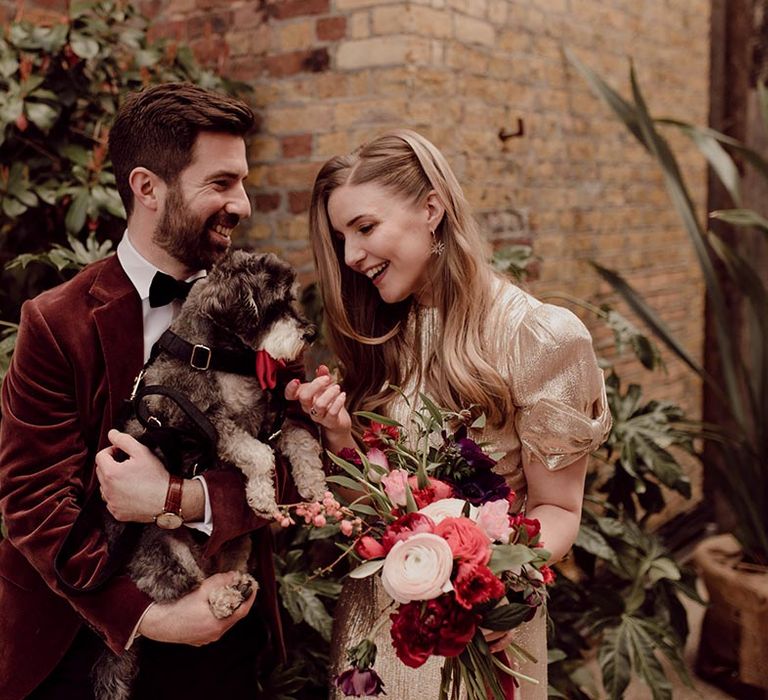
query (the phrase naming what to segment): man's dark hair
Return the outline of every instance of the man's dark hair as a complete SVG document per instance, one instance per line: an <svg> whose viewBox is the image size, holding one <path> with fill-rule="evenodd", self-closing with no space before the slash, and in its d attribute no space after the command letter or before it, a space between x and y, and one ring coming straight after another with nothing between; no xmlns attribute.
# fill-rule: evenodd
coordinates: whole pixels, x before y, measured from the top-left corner
<svg viewBox="0 0 768 700"><path fill-rule="evenodd" d="M129 217L133 209L133 194L129 184L129 175L135 167L144 167L156 174L169 184L173 184L178 176L192 162L193 148L199 132L222 132L244 137L254 126L254 113L245 103L233 97L209 91L189 83L166 83L130 94L120 108L109 135L109 153L115 174L117 188Z"/></svg>

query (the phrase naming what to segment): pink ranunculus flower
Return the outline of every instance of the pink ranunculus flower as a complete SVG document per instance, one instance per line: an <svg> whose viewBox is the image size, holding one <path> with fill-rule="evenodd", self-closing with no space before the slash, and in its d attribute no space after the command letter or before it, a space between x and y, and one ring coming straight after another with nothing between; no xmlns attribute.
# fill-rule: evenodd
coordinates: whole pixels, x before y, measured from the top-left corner
<svg viewBox="0 0 768 700"><path fill-rule="evenodd" d="M508 512L509 502L505 499L500 499L495 501L486 502L479 507L476 523L492 540L506 544L509 542L510 534L515 530L510 526Z"/></svg>
<svg viewBox="0 0 768 700"><path fill-rule="evenodd" d="M465 500L457 498L445 498L440 500L436 500L418 511L430 517L436 524L448 517L461 517L463 511L466 504ZM472 511L478 510L474 507L471 507L470 517L472 517Z"/></svg>
<svg viewBox="0 0 768 700"><path fill-rule="evenodd" d="M449 545L443 538L431 533L416 533L406 540L396 543L387 555L381 573L381 582L387 594L399 603L407 603L415 600L419 601L435 599L450 588L450 577L453 565L453 554Z"/></svg>
<svg viewBox="0 0 768 700"><path fill-rule="evenodd" d="M406 490L408 475L407 471L400 469L389 471L389 474L383 477L381 481L387 494L394 505L399 506L405 506L407 501L406 496Z"/></svg>
<svg viewBox="0 0 768 700"><path fill-rule="evenodd" d="M373 447L367 452L366 457L370 463L381 467L387 471L389 471L389 463L385 453L381 449ZM367 478L374 483L380 483L383 477L382 473L372 468L368 470Z"/></svg>
<svg viewBox="0 0 768 700"><path fill-rule="evenodd" d="M469 519L464 517L446 518L436 525L435 533L446 540L455 558L461 561L487 565L491 555L491 542L485 532Z"/></svg>

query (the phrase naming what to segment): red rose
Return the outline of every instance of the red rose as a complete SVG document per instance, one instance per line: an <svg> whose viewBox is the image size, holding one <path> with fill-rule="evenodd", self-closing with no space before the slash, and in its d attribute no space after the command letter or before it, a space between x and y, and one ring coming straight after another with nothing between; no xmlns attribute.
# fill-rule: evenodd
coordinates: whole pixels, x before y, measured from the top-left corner
<svg viewBox="0 0 768 700"><path fill-rule="evenodd" d="M428 479L428 486L422 489L418 489L418 477L412 475L408 480L413 495L418 508L422 508L435 501L453 497L454 493L452 486L440 480L431 478Z"/></svg>
<svg viewBox="0 0 768 700"><path fill-rule="evenodd" d="M527 518L520 514L510 517L510 525L517 527L524 527L526 530L529 543L535 536L539 534L541 528L540 523L537 519L533 519Z"/></svg>
<svg viewBox="0 0 768 700"><path fill-rule="evenodd" d="M376 540L372 537L368 536L363 536L357 540L354 546L356 554L365 560L380 558L385 556L386 552L385 548Z"/></svg>
<svg viewBox="0 0 768 700"><path fill-rule="evenodd" d="M461 517L457 518L449 517L444 519L436 526L435 533L446 539L455 557L464 562L487 565L491 555L490 539L476 524L467 518Z"/></svg>
<svg viewBox="0 0 768 700"><path fill-rule="evenodd" d="M540 569L543 579L544 584L548 585L554 582L555 578L555 572L551 568L546 565L542 565Z"/></svg>
<svg viewBox="0 0 768 700"><path fill-rule="evenodd" d="M435 525L432 519L425 515L417 512L413 512L402 516L392 523L387 527L381 540L385 553L388 553L397 542L408 539L412 535L417 533L426 532L431 533L435 531Z"/></svg>
<svg viewBox="0 0 768 700"><path fill-rule="evenodd" d="M505 588L503 584L487 566L463 563L459 566L457 575L454 581L454 590L457 603L468 610L476 606L501 598L505 592Z"/></svg>
<svg viewBox="0 0 768 700"><path fill-rule="evenodd" d="M362 440L368 448L374 448L385 449L391 441L397 441L399 438L399 429L395 426L390 426L379 423L375 421L372 421L369 428L363 434Z"/></svg>

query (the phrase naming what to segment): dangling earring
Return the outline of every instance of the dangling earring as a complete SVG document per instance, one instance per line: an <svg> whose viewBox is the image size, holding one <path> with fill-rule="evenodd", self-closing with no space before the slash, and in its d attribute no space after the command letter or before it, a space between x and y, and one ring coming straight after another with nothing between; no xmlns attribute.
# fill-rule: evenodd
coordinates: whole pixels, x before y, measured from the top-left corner
<svg viewBox="0 0 768 700"><path fill-rule="evenodd" d="M430 249L430 254L438 257L442 255L445 249L445 245L442 241L437 239L434 229L430 233L432 239Z"/></svg>

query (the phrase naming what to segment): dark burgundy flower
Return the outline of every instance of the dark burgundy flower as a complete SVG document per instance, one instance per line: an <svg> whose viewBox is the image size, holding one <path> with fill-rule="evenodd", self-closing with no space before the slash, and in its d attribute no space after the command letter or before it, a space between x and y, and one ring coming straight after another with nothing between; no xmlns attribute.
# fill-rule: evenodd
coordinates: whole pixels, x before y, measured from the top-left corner
<svg viewBox="0 0 768 700"><path fill-rule="evenodd" d="M334 677L334 683L341 691L344 695L354 697L377 696L381 694L385 694L383 681L372 668L361 670L357 668L351 668Z"/></svg>
<svg viewBox="0 0 768 700"><path fill-rule="evenodd" d="M363 466L362 460L357 450L348 447L344 447L338 451L337 456L346 461L359 467Z"/></svg>
<svg viewBox="0 0 768 700"><path fill-rule="evenodd" d="M469 438L464 437L457 440L457 444L461 455L467 462L472 467L476 470L491 470L497 462L484 453L482 449L476 442Z"/></svg>
<svg viewBox="0 0 768 700"><path fill-rule="evenodd" d="M507 498L511 490L502 476L490 470L479 470L467 478L454 484L455 496L464 499L477 506L483 503Z"/></svg>
<svg viewBox="0 0 768 700"><path fill-rule="evenodd" d="M444 620L440 630L439 638L434 649L435 654L446 657L459 656L475 635L480 616L458 606L452 596L444 596L446 604Z"/></svg>
<svg viewBox="0 0 768 700"><path fill-rule="evenodd" d="M426 602L413 602L400 606L397 612L390 616L393 622L391 632L393 646L399 659L408 666L418 669L431 655L456 656L463 651L476 632L479 616L464 609L458 605L450 593Z"/></svg>
<svg viewBox="0 0 768 700"><path fill-rule="evenodd" d="M437 631L434 624L426 624L422 617L422 603L418 601L401 605L390 617L392 621L391 633L392 643L398 658L406 665L413 668L417 668L424 664L432 654L437 636ZM440 622L431 618L435 615L432 612L427 622ZM428 601L427 607L435 601Z"/></svg>
<svg viewBox="0 0 768 700"><path fill-rule="evenodd" d="M407 539L412 535L421 532L434 532L435 524L428 516L418 512L413 512L402 516L388 526L385 531L381 539L381 544L387 554L397 542Z"/></svg>

